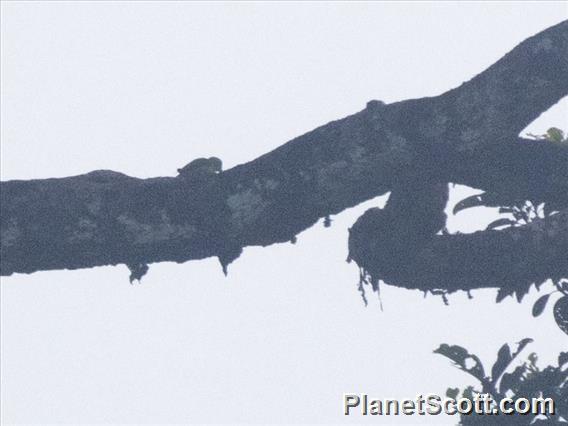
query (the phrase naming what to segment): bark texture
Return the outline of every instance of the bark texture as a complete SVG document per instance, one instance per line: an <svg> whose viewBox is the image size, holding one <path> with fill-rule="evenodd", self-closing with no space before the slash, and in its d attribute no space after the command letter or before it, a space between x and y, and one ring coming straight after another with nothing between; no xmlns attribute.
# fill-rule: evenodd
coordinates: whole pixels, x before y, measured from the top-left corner
<svg viewBox="0 0 568 426"><path fill-rule="evenodd" d="M351 258L382 275L393 284L413 288L467 289L491 286L501 287L504 279L522 277L530 280L567 272L568 144L520 139L519 132L568 93L568 20L525 40L492 66L461 86L436 97L410 100L386 105L380 101L370 101L362 111L317 128L248 163L198 181L166 177L136 179L117 172L101 170L68 178L1 182L1 248L0 275L58 269L72 269L124 263L136 266L165 261L183 262L217 255L224 267L239 256L244 246L265 245L288 241L323 217L334 214L392 190L390 204L396 213L388 219L399 232L381 240L386 233L372 228L391 213L376 211L367 215L364 240L357 240L356 225L352 231ZM548 219L526 227L476 233L472 235L433 236L443 225L443 201L448 181L488 190L508 200L529 199L548 202L562 212ZM378 254L393 246L400 255L412 240L409 231L421 242L406 256L391 255L390 267L368 262L386 263ZM356 240L368 246L353 247Z"/></svg>

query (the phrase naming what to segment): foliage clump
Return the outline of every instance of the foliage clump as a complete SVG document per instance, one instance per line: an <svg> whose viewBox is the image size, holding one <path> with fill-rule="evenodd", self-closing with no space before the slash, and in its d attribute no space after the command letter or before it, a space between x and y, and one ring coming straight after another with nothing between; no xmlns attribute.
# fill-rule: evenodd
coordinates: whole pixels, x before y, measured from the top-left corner
<svg viewBox="0 0 568 426"><path fill-rule="evenodd" d="M532 352L522 364L513 369L510 368L513 362L524 348L534 340L526 338L518 342L516 349L512 350L509 345L505 344L499 349L496 360L488 374L479 358L461 346L444 344L434 351L452 360L457 367L479 380L481 387L468 386L462 391L458 388L449 388L446 393L448 397L456 399L460 396L472 400L476 394L489 394L494 401L499 401L505 397L513 399L526 398L530 400L534 398L551 398L554 402L554 414L512 414L508 415L501 413L496 415L478 414L474 411L469 415L461 415L459 425L485 425L489 424L510 425L565 424L568 419L568 352L561 352L558 358L558 364L541 369L537 366L537 355Z"/></svg>

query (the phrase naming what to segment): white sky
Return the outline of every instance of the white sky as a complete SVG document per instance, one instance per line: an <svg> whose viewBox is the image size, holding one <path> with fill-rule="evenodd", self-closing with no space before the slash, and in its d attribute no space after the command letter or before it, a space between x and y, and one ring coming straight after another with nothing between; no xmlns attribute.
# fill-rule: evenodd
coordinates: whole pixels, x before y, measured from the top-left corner
<svg viewBox="0 0 568 426"><path fill-rule="evenodd" d="M3 277L1 285L2 423L333 423L414 424L423 422L455 424L458 418L382 418L341 415L343 392L367 393L375 398L412 397L419 393L444 393L446 388L475 383L432 350L442 342L465 345L490 366L501 344L532 336L537 341L525 352L538 351L542 366L554 361L568 341L555 325L550 310L537 320L531 317L532 302L539 296L533 291L521 306L510 298L496 306L495 290L475 292L473 301L462 294L452 296L447 308L439 298L391 287L383 288L383 313L374 297L366 309L356 289L357 266L346 264L347 229L366 208L384 202L384 196L335 217L331 230L319 225L299 235L298 243L246 249L225 278L216 260L153 265L141 285L129 286L126 266ZM481 72L522 40L568 17L568 3L324 3L232 4L224 3L2 2L1 31L1 180L68 176L99 169L111 169L139 177L174 175L176 168L199 156L219 155L227 167L248 161L317 126L362 109L370 98L388 102L440 94ZM527 129L540 134L552 125L568 129L568 102L565 98ZM475 209L450 220L451 230L472 231L493 219L491 211ZM453 194L453 203L469 192L462 187Z"/></svg>

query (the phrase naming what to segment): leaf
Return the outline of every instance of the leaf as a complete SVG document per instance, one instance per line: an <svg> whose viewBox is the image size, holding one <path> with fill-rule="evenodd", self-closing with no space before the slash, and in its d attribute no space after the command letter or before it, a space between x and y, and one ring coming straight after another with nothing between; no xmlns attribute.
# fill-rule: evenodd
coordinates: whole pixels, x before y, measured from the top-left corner
<svg viewBox="0 0 568 426"><path fill-rule="evenodd" d="M464 199L459 202L454 206L453 213L454 215L460 211L465 209L484 205L484 197L485 193L471 196Z"/></svg>
<svg viewBox="0 0 568 426"><path fill-rule="evenodd" d="M542 296L534 303L532 310L532 313L533 317L537 317L542 314L545 308L551 294L547 294Z"/></svg>
<svg viewBox="0 0 568 426"><path fill-rule="evenodd" d="M479 206L500 208L500 212L509 213L515 213L516 205L524 201L514 197L509 194L492 192L484 192L479 194L470 196L460 201L454 206L453 211L454 215L460 211L465 209Z"/></svg>
<svg viewBox="0 0 568 426"><path fill-rule="evenodd" d="M519 366L510 374L508 373L504 373L500 384L500 392L505 394L508 389L516 389L518 384L522 378L527 369L526 364L521 365L523 366ZM533 342L533 339L529 338L525 338L518 342L517 341L518 346L516 351L510 355L510 358L507 364L501 373L503 373L506 369L514 360L519 354L529 343ZM493 381L496 381L494 377L492 377ZM495 371L495 366L493 368ZM507 355L503 355L504 357ZM498 358L499 361L499 355Z"/></svg>
<svg viewBox="0 0 568 426"><path fill-rule="evenodd" d="M506 218L500 218L490 223L486 228L486 230L490 230L503 226L510 225L508 226L515 224L516 222L510 219Z"/></svg>
<svg viewBox="0 0 568 426"><path fill-rule="evenodd" d="M568 335L568 297L564 296L556 301L553 310L554 318L558 326L564 333Z"/></svg>
<svg viewBox="0 0 568 426"><path fill-rule="evenodd" d="M491 376L493 384L497 382L499 378L508 366L512 360L510 348L508 344L504 344L498 351L497 359L492 368L492 376Z"/></svg>
<svg viewBox="0 0 568 426"><path fill-rule="evenodd" d="M536 365L538 358L537 354L533 352L528 357L529 362L534 366L536 366Z"/></svg>
<svg viewBox="0 0 568 426"><path fill-rule="evenodd" d="M469 386L465 388L463 392L463 397L472 400L474 399L474 395L473 394L474 390L473 386Z"/></svg>
<svg viewBox="0 0 568 426"><path fill-rule="evenodd" d="M517 351L513 353L512 357L513 359L530 343L534 342L534 339L530 338L525 338L518 342L517 341L518 346Z"/></svg>
<svg viewBox="0 0 568 426"><path fill-rule="evenodd" d="M459 394L459 388L448 388L446 392L446 395L448 398L457 399L457 398Z"/></svg>
<svg viewBox="0 0 568 426"><path fill-rule="evenodd" d="M511 373L504 373L500 385L500 394L506 394L508 390L513 390L517 389L521 381L523 376L527 369L524 364L519 366Z"/></svg>
<svg viewBox="0 0 568 426"><path fill-rule="evenodd" d="M479 358L475 355L470 353L463 347L456 345L441 344L439 348L433 351L444 356L445 356L454 362L462 370L476 378L482 383L485 379L485 375L483 366ZM473 360L474 364L470 367L467 367L467 360Z"/></svg>
<svg viewBox="0 0 568 426"><path fill-rule="evenodd" d="M559 367L561 367L565 364L568 363L568 352L562 352L559 354L558 363Z"/></svg>
<svg viewBox="0 0 568 426"><path fill-rule="evenodd" d="M548 140L556 142L562 142L564 139L564 135L563 131L557 128L553 127L547 130L546 137Z"/></svg>
<svg viewBox="0 0 568 426"><path fill-rule="evenodd" d="M445 343L440 345L440 347L433 352L445 356L455 362L458 363L462 362L466 358L467 358L469 354L467 350L461 346L455 345L451 346Z"/></svg>

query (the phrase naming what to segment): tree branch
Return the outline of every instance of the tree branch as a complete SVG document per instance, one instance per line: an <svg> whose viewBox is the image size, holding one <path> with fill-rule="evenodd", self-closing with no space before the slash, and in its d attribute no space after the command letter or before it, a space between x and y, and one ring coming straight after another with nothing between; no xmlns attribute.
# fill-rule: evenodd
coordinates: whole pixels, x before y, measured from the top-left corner
<svg viewBox="0 0 568 426"><path fill-rule="evenodd" d="M181 262L217 255L225 265L238 256L245 245L266 245L289 240L322 217L339 212L392 189L400 182L457 182L480 188L540 196L548 200L563 199L568 192L568 176L560 168L568 156L568 148L538 141L539 147L517 142L517 134L524 125L568 93L568 22L563 22L523 42L494 65L469 82L438 97L406 101L388 105L373 101L361 112L318 128L253 161L224 172L214 179L199 185L191 184L180 178L137 179L112 171L98 171L69 178L0 182L1 274L28 273L41 270L86 268L100 265L135 264L169 261ZM531 170L530 159L538 151L540 170Z"/></svg>
<svg viewBox="0 0 568 426"><path fill-rule="evenodd" d="M415 212L409 212L401 202L390 203L390 198L385 209L373 208L366 211L350 229L349 246L350 259L356 261L375 288L379 280L401 287L431 291L440 289L450 293L455 291L497 287L511 295L515 290L521 298L532 284L540 284L549 278L556 279L568 276L568 209L543 219L538 219L526 225L511 227L499 231L493 230L476 232L471 234L435 235L440 228L440 220L435 208L440 202L427 204L425 211L421 203L414 204ZM442 188L430 187L430 191L426 191L430 199L442 199L432 191L442 192ZM412 193L405 193L406 200L421 200Z"/></svg>

